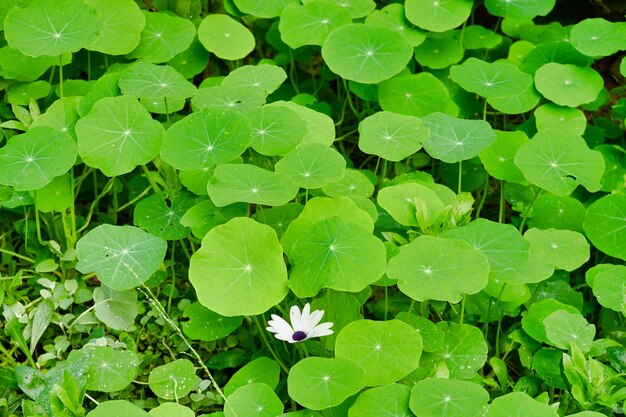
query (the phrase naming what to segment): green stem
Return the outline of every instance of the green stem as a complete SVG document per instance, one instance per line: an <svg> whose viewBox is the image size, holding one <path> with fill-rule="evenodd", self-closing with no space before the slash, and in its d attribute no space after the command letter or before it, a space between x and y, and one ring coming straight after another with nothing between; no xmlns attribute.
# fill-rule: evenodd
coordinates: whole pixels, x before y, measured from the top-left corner
<svg viewBox="0 0 626 417"><path fill-rule="evenodd" d="M484 185L479 203L477 207L476 212L475 219L479 218L487 196L489 188L489 176L486 172L485 174L485 178Z"/></svg>
<svg viewBox="0 0 626 417"><path fill-rule="evenodd" d="M346 100L350 109L356 117L358 119L362 118L360 113L356 108L352 100L351 94L346 80L342 78L342 84L343 82L344 89L346 96Z"/></svg>
<svg viewBox="0 0 626 417"><path fill-rule="evenodd" d="M143 171L151 186L155 193L159 194L162 191L154 181L152 177L152 173L145 165L141 165Z"/></svg>
<svg viewBox="0 0 626 417"><path fill-rule="evenodd" d="M388 288L386 285L384 288L385 297L384 308L384 318L385 322L387 320L388 312Z"/></svg>
<svg viewBox="0 0 626 417"><path fill-rule="evenodd" d="M0 253L4 253L15 257L20 259L24 260L33 264L36 262L35 259L33 259L28 257L9 250L0 248Z"/></svg>
<svg viewBox="0 0 626 417"><path fill-rule="evenodd" d="M169 125L170 120L169 117L169 112L167 98L168 97L164 97L164 104L166 116L166 121Z"/></svg>
<svg viewBox="0 0 626 417"><path fill-rule="evenodd" d="M503 223L505 215L505 211L506 207L505 208L504 187L504 183L501 179L500 183L500 187L499 208L498 223Z"/></svg>
<svg viewBox="0 0 626 417"><path fill-rule="evenodd" d="M532 199L528 205L525 209L523 213L522 220L519 227L518 231L522 232L523 228L532 208L536 200L542 191L541 188L537 188L537 189Z"/></svg>
<svg viewBox="0 0 626 417"><path fill-rule="evenodd" d="M89 226L91 218L100 199L109 192L114 185L115 177L112 177L107 183L101 192L95 198L91 204L83 226L76 231L76 236L84 231Z"/></svg>
<svg viewBox="0 0 626 417"><path fill-rule="evenodd" d="M124 204L117 209L120 211L122 211L128 207L133 205L144 197L149 193L153 186L149 186L145 189L141 192L141 193L131 200Z"/></svg>
<svg viewBox="0 0 626 417"><path fill-rule="evenodd" d="M172 280L171 287L169 292L167 305L167 309L168 315L171 310L171 305L175 287L176 285L176 279L177 277L176 272L176 268L177 266L175 262L175 249L176 245L172 245L171 256L172 268L171 266L172 276Z"/></svg>
<svg viewBox="0 0 626 417"><path fill-rule="evenodd" d="M63 98L64 96L63 85L63 68L62 55L60 55L59 58L59 88L60 98Z"/></svg>
<svg viewBox="0 0 626 417"><path fill-rule="evenodd" d="M269 342L265 333L266 331L261 325L259 320L256 314L253 318L262 340L265 345L272 356L276 361L284 372L287 374L289 373L289 370L281 359L277 355L271 346Z"/></svg>
<svg viewBox="0 0 626 417"><path fill-rule="evenodd" d="M457 194L459 194L461 193L462 185L462 161L459 161L458 164L458 181Z"/></svg>
<svg viewBox="0 0 626 417"><path fill-rule="evenodd" d="M36 203L37 199L36 197L37 191L34 191L35 203L35 211L36 231L37 237L39 242L42 246L45 245L45 244L42 238L41 231L41 226L40 219L39 210Z"/></svg>
<svg viewBox="0 0 626 417"><path fill-rule="evenodd" d="M465 323L464 322L465 307L467 296L467 294L464 294L462 299L461 306L460 316L459 323L461 324Z"/></svg>

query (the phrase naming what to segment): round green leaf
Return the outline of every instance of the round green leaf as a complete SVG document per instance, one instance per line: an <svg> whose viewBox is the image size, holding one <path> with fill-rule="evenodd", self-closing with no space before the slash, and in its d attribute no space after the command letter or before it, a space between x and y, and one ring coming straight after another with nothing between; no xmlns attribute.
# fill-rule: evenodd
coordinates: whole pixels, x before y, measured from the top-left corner
<svg viewBox="0 0 626 417"><path fill-rule="evenodd" d="M613 192L611 191L616 191L623 187L624 175L626 175L626 154L620 147L608 144L605 144L594 147L594 150L601 152L604 159L606 168L602 180L602 191Z"/></svg>
<svg viewBox="0 0 626 417"><path fill-rule="evenodd" d="M572 47L570 42L559 41L544 42L540 43L530 50L520 65L521 70L530 74L534 73L541 67L549 63L567 64L582 67L590 66L593 62L592 59L582 54Z"/></svg>
<svg viewBox="0 0 626 417"><path fill-rule="evenodd" d="M346 163L344 157L334 149L322 144L316 143L312 143L299 146L288 153L275 164L275 172L289 177L300 187L307 189L314 189L339 180L344 176Z"/></svg>
<svg viewBox="0 0 626 417"><path fill-rule="evenodd" d="M145 24L145 17L136 3L125 0L109 0L105 1L97 0L86 0L86 3L94 8L103 25L102 29L98 34L96 41L86 47L87 49L104 53L110 55L123 55L132 52L139 44Z"/></svg>
<svg viewBox="0 0 626 417"><path fill-rule="evenodd" d="M140 362L138 355L132 351L117 350L107 346L95 346L86 348L89 353L90 359L89 369L86 374L86 388L90 390L104 392L111 392L120 391L127 387L133 380L136 376Z"/></svg>
<svg viewBox="0 0 626 417"><path fill-rule="evenodd" d="M439 217L445 209L445 205L440 196L435 190L423 184L411 182L403 183L402 184L387 186L379 191L377 200L379 205L386 211L399 223L406 226L418 226L425 229L439 221Z"/></svg>
<svg viewBox="0 0 626 417"><path fill-rule="evenodd" d="M272 388L263 383L252 383L241 387L227 397L224 409L224 413L225 417L274 417L283 412L284 407L282 402L274 392Z"/></svg>
<svg viewBox="0 0 626 417"><path fill-rule="evenodd" d="M561 229L567 229L580 232L583 231L582 223L585 215L585 207L579 200L569 197L556 196L552 194L543 194L538 197L533 206L533 216L529 221L529 226L544 229L550 228Z"/></svg>
<svg viewBox="0 0 626 417"><path fill-rule="evenodd" d="M186 170L198 170L214 165L232 161L244 152L250 143L250 128L246 119L239 112L205 109L190 114L170 127L165 134L160 153L163 160L177 169Z"/></svg>
<svg viewBox="0 0 626 417"><path fill-rule="evenodd" d="M435 112L447 112L452 104L449 92L443 83L433 75L426 72L412 75L402 75L383 82L379 86L378 92L380 104L383 110L391 112L420 117Z"/></svg>
<svg viewBox="0 0 626 417"><path fill-rule="evenodd" d="M98 404L96 408L87 414L87 417L108 417L113 416L136 417L151 417L150 414L126 400L109 400Z"/></svg>
<svg viewBox="0 0 626 417"><path fill-rule="evenodd" d="M476 156L484 149L496 140L496 136L489 123L481 120L469 120L459 119L443 113L432 113L423 118L425 125L430 131L429 139L424 144L425 150L433 157L448 163L452 163L470 159Z"/></svg>
<svg viewBox="0 0 626 417"><path fill-rule="evenodd" d="M457 239L447 239L424 235L415 239L408 244L401 247L399 254L390 259L387 271L389 278L398 280L398 286L401 291L417 301L435 300L446 301L453 303L458 303L465 294L475 294L487 286L490 266L486 256L465 242Z"/></svg>
<svg viewBox="0 0 626 417"><path fill-rule="evenodd" d="M156 194L142 200L136 205L133 215L133 223L152 234L166 240L177 240L185 238L189 235L190 230L179 222L181 217L192 207L197 203L197 199L185 193L181 193L176 195Z"/></svg>
<svg viewBox="0 0 626 417"><path fill-rule="evenodd" d="M173 15L160 12L154 12L142 11L145 18L145 24L139 45L126 57L131 58L138 58L153 63L161 63L166 62L172 59L178 54L186 50L192 42L196 33L196 29L194 25L190 20Z"/></svg>
<svg viewBox="0 0 626 417"><path fill-rule="evenodd" d="M4 34L9 45L26 55L35 57L43 55L50 56L57 56L67 52L76 52L96 41L97 34L103 26L94 9L81 0L40 0L31 2L28 6L21 8L15 8L9 11L4 22Z"/></svg>
<svg viewBox="0 0 626 417"><path fill-rule="evenodd" d="M254 49L255 41L253 34L246 27L229 16L222 14L208 14L202 21L198 29L198 37L203 46L218 57L223 59L232 60L242 59L248 55Z"/></svg>
<svg viewBox="0 0 626 417"><path fill-rule="evenodd" d="M422 143L428 139L429 131L423 126L423 122L418 117L397 114L392 112L382 111L367 117L359 123L359 140L358 145L361 150L366 153L379 156L390 161L399 161L415 153L422 147Z"/></svg>
<svg viewBox="0 0 626 417"><path fill-rule="evenodd" d="M284 155L296 147L302 140L306 133L306 124L298 114L286 107L276 106L263 106L260 110L253 114L250 121L252 131L251 142L251 147L255 150L263 155Z"/></svg>
<svg viewBox="0 0 626 417"><path fill-rule="evenodd" d="M203 305L223 316L231 316L261 314L280 302L287 293L287 273L282 251L275 232L272 228L248 218L236 218L223 225L216 226L207 233L203 239L201 248L193 254L190 262L189 273L190 280L197 293L198 299Z"/></svg>
<svg viewBox="0 0 626 417"><path fill-rule="evenodd" d="M344 358L354 362L364 369L366 374L365 385L372 386L393 383L404 377L417 368L422 351L422 338L410 325L398 320L379 321L365 320L358 320L349 324L342 329L337 336L335 346L335 354L337 358Z"/></svg>
<svg viewBox="0 0 626 417"><path fill-rule="evenodd" d="M535 74L535 84L538 91L546 98L557 104L564 106L574 107L594 101L602 89L604 83L602 78L594 69L568 64L549 63L540 67Z"/></svg>
<svg viewBox="0 0 626 417"><path fill-rule="evenodd" d="M302 105L299 105L293 102L277 101L266 106L269 107L277 106L286 107L297 113L299 117L305 121L307 125L307 132L302 139L301 144L314 143L321 143L330 146L333 142L335 138L335 128L333 119L327 115L316 111Z"/></svg>
<svg viewBox="0 0 626 417"><path fill-rule="evenodd" d="M522 392L512 392L495 399L489 407L488 412L490 417L510 417L514 415L526 415L536 417L558 417L557 409L547 404L542 403L534 399L527 394Z"/></svg>
<svg viewBox="0 0 626 417"><path fill-rule="evenodd" d="M70 176L66 172L66 174L56 177L48 184L44 187L38 190L35 194L35 199L37 210L46 213L53 212L51 211L64 212L74 204L74 196L73 191L70 185Z"/></svg>
<svg viewBox="0 0 626 417"><path fill-rule="evenodd" d="M535 108L541 99L541 97L532 85L531 85L519 94L506 96L491 97L486 100L488 104L495 109L505 114L520 114L525 113Z"/></svg>
<svg viewBox="0 0 626 417"><path fill-rule="evenodd" d="M546 330L544 324L544 319L553 313L559 311L564 311L573 314L579 313L577 309L570 305L562 303L554 299L549 298L532 303L528 310L524 315L521 322L523 330L535 340L549 344L550 342L546 334Z"/></svg>
<svg viewBox="0 0 626 417"><path fill-rule="evenodd" d="M489 395L487 391L479 385L473 382L438 378L426 378L416 383L412 388L410 394L410 409L417 415L421 417L473 417L477 416L489 400Z"/></svg>
<svg viewBox="0 0 626 417"><path fill-rule="evenodd" d="M298 0L265 0L262 2L255 0L234 0L234 3L241 12L261 18L271 18L278 17L285 8L297 1Z"/></svg>
<svg viewBox="0 0 626 417"><path fill-rule="evenodd" d="M210 341L221 339L227 336L242 324L243 317L224 317L208 309L199 303L193 303L184 310L183 316L189 320L182 322L182 329L185 334L193 340Z"/></svg>
<svg viewBox="0 0 626 417"><path fill-rule="evenodd" d="M510 19L525 20L529 20L537 16L544 16L547 14L554 8L556 0L485 0L485 6L490 14Z"/></svg>
<svg viewBox="0 0 626 417"><path fill-rule="evenodd" d="M515 163L529 182L554 194L563 196L571 194L578 185L582 185L591 192L595 192L601 188L601 180L604 173L604 160L601 153L590 150L582 137L574 134L558 131L547 130L539 132L527 143L520 148L514 158Z"/></svg>
<svg viewBox="0 0 626 417"><path fill-rule="evenodd" d="M587 209L583 225L586 234L590 241L601 251L611 256L626 260L626 196L619 194L613 194L602 197L591 204Z"/></svg>
<svg viewBox="0 0 626 417"><path fill-rule="evenodd" d="M296 196L299 186L288 176L263 169L251 164L221 164L215 169L213 178L208 185L208 194L215 205L220 207L237 202L242 202L274 206L281 206L292 200Z"/></svg>
<svg viewBox="0 0 626 417"><path fill-rule="evenodd" d="M527 230L523 237L536 247L546 261L558 269L562 269L568 271L572 271L578 268L588 261L590 256L590 247L583 235L575 231L567 230L548 229L544 230L532 228Z"/></svg>
<svg viewBox="0 0 626 417"><path fill-rule="evenodd" d="M357 196L367 198L373 194L374 190L374 186L368 177L360 171L353 169L347 168L344 175L341 180L328 184L322 187L322 191L327 195L331 197L348 196L346 197Z"/></svg>
<svg viewBox="0 0 626 417"><path fill-rule="evenodd" d="M537 130L542 131L540 130L554 129L560 132L567 132L582 136L587 126L587 121L583 112L578 109L567 107L563 107L550 103L546 103L536 109L534 113L536 121Z"/></svg>
<svg viewBox="0 0 626 417"><path fill-rule="evenodd" d="M471 25L466 27L465 27L462 40L464 48L469 50L476 49L493 49L500 45L502 41L502 36L480 25Z"/></svg>
<svg viewBox="0 0 626 417"><path fill-rule="evenodd" d="M45 126L49 126L54 128L58 131L64 133L68 133L72 138L76 139L75 128L75 124L79 118L78 111L78 105L82 98L83 97L67 97L57 100L49 106L46 112L33 121L30 127Z"/></svg>
<svg viewBox="0 0 626 417"><path fill-rule="evenodd" d="M0 73L3 78L26 82L35 81L40 77L52 66L58 64L59 60L58 56L56 57L45 56L31 57L23 54L18 50L9 46L0 47ZM0 22L2 22L2 18L0 15Z"/></svg>
<svg viewBox="0 0 626 417"><path fill-rule="evenodd" d="M240 110L243 112L248 112L259 109L265 102L267 93L263 88L257 87L253 88L238 86L226 86L217 85L213 86L200 88L191 101L193 108L198 109L214 109L223 111Z"/></svg>
<svg viewBox="0 0 626 417"><path fill-rule="evenodd" d="M255 219L262 223L269 225L276 231L279 238L281 238L289 225L303 210L303 206L296 203L287 203L286 205L259 210L255 214ZM247 208L243 216L247 212Z"/></svg>
<svg viewBox="0 0 626 417"><path fill-rule="evenodd" d="M431 35L426 38L424 42L417 46L414 51L415 59L420 65L434 69L443 69L457 63L463 58L464 50L458 39L443 36L442 37Z"/></svg>
<svg viewBox="0 0 626 417"><path fill-rule="evenodd" d="M143 97L162 97L176 99L182 99L190 97L194 95L196 91L195 86L189 82L178 72L172 67L165 65L157 65L142 61L138 61L120 73L119 86L123 94L133 96L138 98Z"/></svg>
<svg viewBox="0 0 626 417"><path fill-rule="evenodd" d="M547 337L553 346L566 350L570 348L572 343L576 343L579 348L584 352L589 351L595 335L595 326L588 323L580 313L570 313L564 310L558 310L547 316L543 321Z"/></svg>
<svg viewBox="0 0 626 417"><path fill-rule="evenodd" d="M533 80L531 76L523 72L516 66L512 64L496 62L487 62L473 57L466 60L463 64L450 67L450 73L451 79L467 91L489 98L491 97L508 96L516 95L521 93L533 84Z"/></svg>
<svg viewBox="0 0 626 417"><path fill-rule="evenodd" d="M280 367L275 361L265 356L262 356L251 361L234 373L223 389L225 395L229 396L239 388L246 385L254 383L262 383L267 385L273 389L278 385L280 377Z"/></svg>
<svg viewBox="0 0 626 417"><path fill-rule="evenodd" d="M586 282L592 289L594 295L600 304L605 307L618 312L622 312L626 314L626 266L622 265L600 264L589 269L586 274Z"/></svg>
<svg viewBox="0 0 626 417"><path fill-rule="evenodd" d="M154 119L135 98L124 96L102 98L96 102L89 113L77 122L75 128L77 136L78 152L86 165L99 169L108 177L117 176L130 172L139 165L147 164L158 154L164 132L163 125Z"/></svg>
<svg viewBox="0 0 626 417"><path fill-rule="evenodd" d="M334 3L339 5L348 11L352 19L357 19L362 18L368 16L376 7L375 0L330 0ZM312 2L319 1L317 0L303 0L303 4L308 4Z"/></svg>
<svg viewBox="0 0 626 417"><path fill-rule="evenodd" d="M159 366L151 370L148 379L149 387L157 397L168 400L177 400L187 395L193 389L197 386L198 380L193 363L186 359L178 359L163 365Z"/></svg>
<svg viewBox="0 0 626 417"><path fill-rule="evenodd" d="M371 417L372 415L381 416L400 416L407 417L411 415L409 409L409 397L410 389L407 385L395 384L387 384L362 392L348 411L348 417Z"/></svg>
<svg viewBox="0 0 626 417"><path fill-rule="evenodd" d="M191 44L185 51L181 52L166 63L177 70L186 79L190 79L199 74L205 69L210 58L210 54L202 45L197 38L194 38Z"/></svg>
<svg viewBox="0 0 626 417"><path fill-rule="evenodd" d="M437 32L444 32L455 28L467 20L471 13L473 4L473 0L406 0L405 3L406 16L409 21L420 28L430 31Z"/></svg>
<svg viewBox="0 0 626 417"><path fill-rule="evenodd" d="M173 402L165 402L154 408L149 411L150 416L155 417L169 417L173 416L182 417L195 417L195 414L193 410L189 408Z"/></svg>
<svg viewBox="0 0 626 417"><path fill-rule="evenodd" d="M254 89L262 88L268 94L278 89L282 83L286 80L287 76L284 70L279 66L267 64L259 64L255 65L247 65L239 67L229 73L222 81L220 85L224 87L234 87Z"/></svg>
<svg viewBox="0 0 626 417"><path fill-rule="evenodd" d="M168 244L163 240L132 226L115 226L107 224L102 224L89 232L78 241L76 247L78 262L75 267L84 274L95 272L102 283L117 291L124 291L140 285L159 269L163 261Z"/></svg>
<svg viewBox="0 0 626 417"><path fill-rule="evenodd" d="M601 18L589 18L575 24L572 28L570 37L572 46L585 55L592 57L600 57L612 55L621 50L626 50L626 24L623 22L611 22Z"/></svg>
<svg viewBox="0 0 626 417"><path fill-rule="evenodd" d="M496 137L495 141L488 147L481 151L479 154L480 159L486 171L492 176L497 179L515 183L525 183L525 178L521 172L514 163L514 157L517 150L529 140L525 133L521 131L515 131L511 132L507 131L494 130Z"/></svg>
<svg viewBox="0 0 626 417"><path fill-rule="evenodd" d="M94 309L96 318L109 327L116 330L128 330L134 323L138 313L137 298L136 290L116 291L104 285L98 288L94 289L93 295L94 303Z"/></svg>
<svg viewBox="0 0 626 417"><path fill-rule="evenodd" d="M407 43L403 36L389 29L355 23L337 27L327 36L322 47L322 56L331 71L346 79L368 84L378 83L392 77L402 71L412 57L413 51L411 45Z"/></svg>
<svg viewBox="0 0 626 417"><path fill-rule="evenodd" d="M304 407L314 410L320 410L341 404L344 400L361 390L365 385L366 376L364 370L354 362L344 358L330 358L308 357L295 364L291 369L288 376L288 392L290 397Z"/></svg>
<svg viewBox="0 0 626 417"><path fill-rule="evenodd" d="M331 0L316 0L311 2L307 2L303 5L295 3L289 4L282 12L279 27L281 38L287 45L294 49L307 45L322 45L327 35L335 28L352 23L352 19L349 12L343 7Z"/></svg>
<svg viewBox="0 0 626 417"><path fill-rule="evenodd" d="M374 10L366 17L365 22L368 25L387 28L399 33L414 47L423 43L426 38L426 32L414 27L406 18L403 4L395 3L385 5L381 10Z"/></svg>
<svg viewBox="0 0 626 417"><path fill-rule="evenodd" d="M243 203L233 204L220 208L216 206L209 200L203 200L187 211L180 219L180 223L191 228L194 236L200 239L211 229L219 224L223 224L235 217L245 217L248 213L248 205Z"/></svg>
<svg viewBox="0 0 626 417"><path fill-rule="evenodd" d="M40 80L38 81L27 83L16 83L11 85L7 90L6 99L10 104L19 105L28 105L31 100L36 100L47 96L50 92L51 86L48 82Z"/></svg>

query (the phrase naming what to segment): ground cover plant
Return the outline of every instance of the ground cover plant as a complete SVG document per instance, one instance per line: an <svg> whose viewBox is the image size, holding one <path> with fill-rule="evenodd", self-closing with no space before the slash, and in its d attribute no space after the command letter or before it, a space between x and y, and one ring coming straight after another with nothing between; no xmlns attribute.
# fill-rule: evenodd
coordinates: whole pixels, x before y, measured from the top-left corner
<svg viewBox="0 0 626 417"><path fill-rule="evenodd" d="M496 0L264 0L1 0L0 5L0 300L3 316L0 351L0 416L76 417L260 416L585 417L623 415L626 396L626 165L625 144L626 8L622 1Z"/></svg>

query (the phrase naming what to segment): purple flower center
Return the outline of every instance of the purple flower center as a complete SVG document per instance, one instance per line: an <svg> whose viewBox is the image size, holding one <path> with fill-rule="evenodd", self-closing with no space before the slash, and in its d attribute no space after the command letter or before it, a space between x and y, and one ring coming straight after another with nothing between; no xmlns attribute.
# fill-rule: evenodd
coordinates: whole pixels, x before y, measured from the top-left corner
<svg viewBox="0 0 626 417"><path fill-rule="evenodd" d="M306 339L307 338L307 334L305 332L301 331L295 331L292 336L292 340L297 341L301 341Z"/></svg>

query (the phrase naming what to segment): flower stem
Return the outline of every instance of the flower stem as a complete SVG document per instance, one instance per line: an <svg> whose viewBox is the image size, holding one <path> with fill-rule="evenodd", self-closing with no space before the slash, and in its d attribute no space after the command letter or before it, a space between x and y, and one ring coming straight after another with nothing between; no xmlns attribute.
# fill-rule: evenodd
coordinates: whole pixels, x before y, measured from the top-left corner
<svg viewBox="0 0 626 417"><path fill-rule="evenodd" d="M253 318L258 329L260 335L264 343L268 349L270 353L286 374L290 371L283 362L277 355L271 346L267 337L265 333L265 329L263 329L257 316L255 315Z"/></svg>

